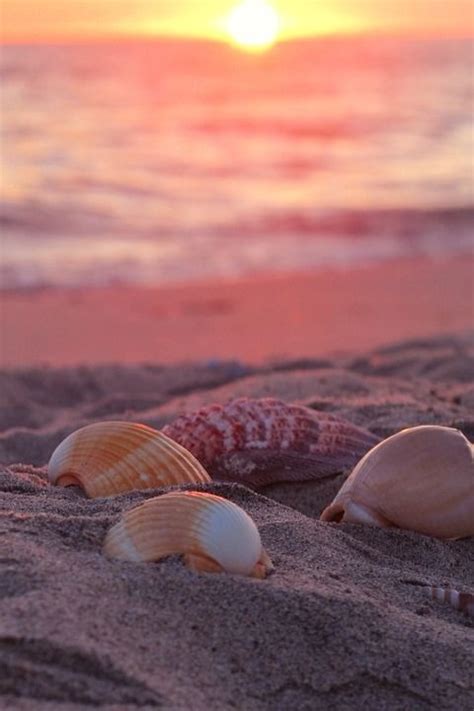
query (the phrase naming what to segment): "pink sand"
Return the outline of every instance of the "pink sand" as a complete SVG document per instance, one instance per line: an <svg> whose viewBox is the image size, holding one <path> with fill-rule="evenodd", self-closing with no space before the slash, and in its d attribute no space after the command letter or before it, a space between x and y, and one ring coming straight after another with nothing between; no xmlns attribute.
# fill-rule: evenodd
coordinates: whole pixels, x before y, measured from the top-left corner
<svg viewBox="0 0 474 711"><path fill-rule="evenodd" d="M304 274L274 275L226 282L155 288L129 287L65 290L48 289L31 293L14 292L3 294L1 361L6 366L43 364L68 365L83 363L152 361L166 363L214 358L238 358L253 364L271 358L321 355L336 351L356 352L402 339L463 331L474 327L474 258L467 256L448 260L408 260L346 271L338 270Z"/></svg>

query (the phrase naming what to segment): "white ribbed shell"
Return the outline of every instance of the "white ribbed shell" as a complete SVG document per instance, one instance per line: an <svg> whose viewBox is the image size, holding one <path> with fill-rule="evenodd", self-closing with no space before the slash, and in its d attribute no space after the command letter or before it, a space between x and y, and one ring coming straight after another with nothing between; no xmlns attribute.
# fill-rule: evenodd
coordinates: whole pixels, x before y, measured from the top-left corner
<svg viewBox="0 0 474 711"><path fill-rule="evenodd" d="M473 447L460 431L452 428L428 425L406 429L388 438L369 451L356 466L332 502L322 513L320 520L358 522L382 526L395 526L442 538L474 536L474 470Z"/></svg>
<svg viewBox="0 0 474 711"><path fill-rule="evenodd" d="M173 492L151 499L124 514L120 521L109 530L104 543L104 551L108 556L133 561L152 561L174 554L185 554L213 561L222 569L230 573L261 576L254 571L260 563L267 570L272 566L262 546L259 532L254 522L246 512L235 504L221 497L202 492L188 492ZM195 568L207 569L199 564Z"/></svg>
<svg viewBox="0 0 474 711"><path fill-rule="evenodd" d="M117 421L107 421L88 425L72 433L61 442L53 453L48 465L48 477L51 482L61 486L80 485L89 497L109 496L136 489L145 489L183 483L209 483L210 478L206 471L191 453L162 433L143 424Z"/></svg>

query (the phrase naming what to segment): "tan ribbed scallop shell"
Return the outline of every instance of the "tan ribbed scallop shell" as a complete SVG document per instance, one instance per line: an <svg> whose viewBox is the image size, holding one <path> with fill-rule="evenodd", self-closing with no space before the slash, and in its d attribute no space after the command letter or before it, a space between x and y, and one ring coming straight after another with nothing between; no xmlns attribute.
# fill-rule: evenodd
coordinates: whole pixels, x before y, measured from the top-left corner
<svg viewBox="0 0 474 711"><path fill-rule="evenodd" d="M385 526L394 526L441 538L460 538L474 535L474 470L473 447L460 431L452 428L428 425L405 429L383 441L368 452L356 466L332 502L322 513L321 521L343 521Z"/></svg>
<svg viewBox="0 0 474 711"><path fill-rule="evenodd" d="M173 554L183 554L189 567L195 570L211 572L225 572L262 578L274 567L262 546L259 532L254 522L244 510L232 502L218 496L202 492L170 492L151 499L125 513L119 522L108 531L104 545L104 551L108 556L135 562L154 561Z"/></svg>
<svg viewBox="0 0 474 711"><path fill-rule="evenodd" d="M117 421L108 421L88 425L72 433L61 442L53 453L48 465L48 478L53 483L61 486L80 485L89 497L109 496L136 489L145 489L176 484L208 483L210 478L206 471L191 453L162 433L142 424Z"/></svg>

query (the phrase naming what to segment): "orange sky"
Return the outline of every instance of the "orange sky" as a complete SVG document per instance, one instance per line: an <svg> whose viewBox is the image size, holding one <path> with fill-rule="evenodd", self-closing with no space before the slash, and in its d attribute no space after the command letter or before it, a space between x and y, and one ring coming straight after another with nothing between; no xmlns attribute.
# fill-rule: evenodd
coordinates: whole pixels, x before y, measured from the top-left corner
<svg viewBox="0 0 474 711"><path fill-rule="evenodd" d="M223 38L224 34L224 18L239 0L0 0L3 38L8 41L23 40L36 41L122 34L174 35ZM279 12L282 22L282 37L365 31L403 32L448 35L472 35L474 23L473 0L267 0Z"/></svg>

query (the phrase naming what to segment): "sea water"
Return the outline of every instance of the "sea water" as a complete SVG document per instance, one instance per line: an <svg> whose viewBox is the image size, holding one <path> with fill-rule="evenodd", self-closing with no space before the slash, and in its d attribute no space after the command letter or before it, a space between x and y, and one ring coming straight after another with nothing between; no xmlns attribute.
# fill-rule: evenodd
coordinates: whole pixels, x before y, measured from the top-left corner
<svg viewBox="0 0 474 711"><path fill-rule="evenodd" d="M250 55L218 43L174 40L104 42L48 46L6 46L1 49L1 182L2 283L5 289L48 285L85 286L112 283L159 284L213 278L228 278L251 273L343 267L417 255L440 257L473 251L473 80L472 47L470 40L371 38L359 37L286 42L261 55Z"/></svg>

